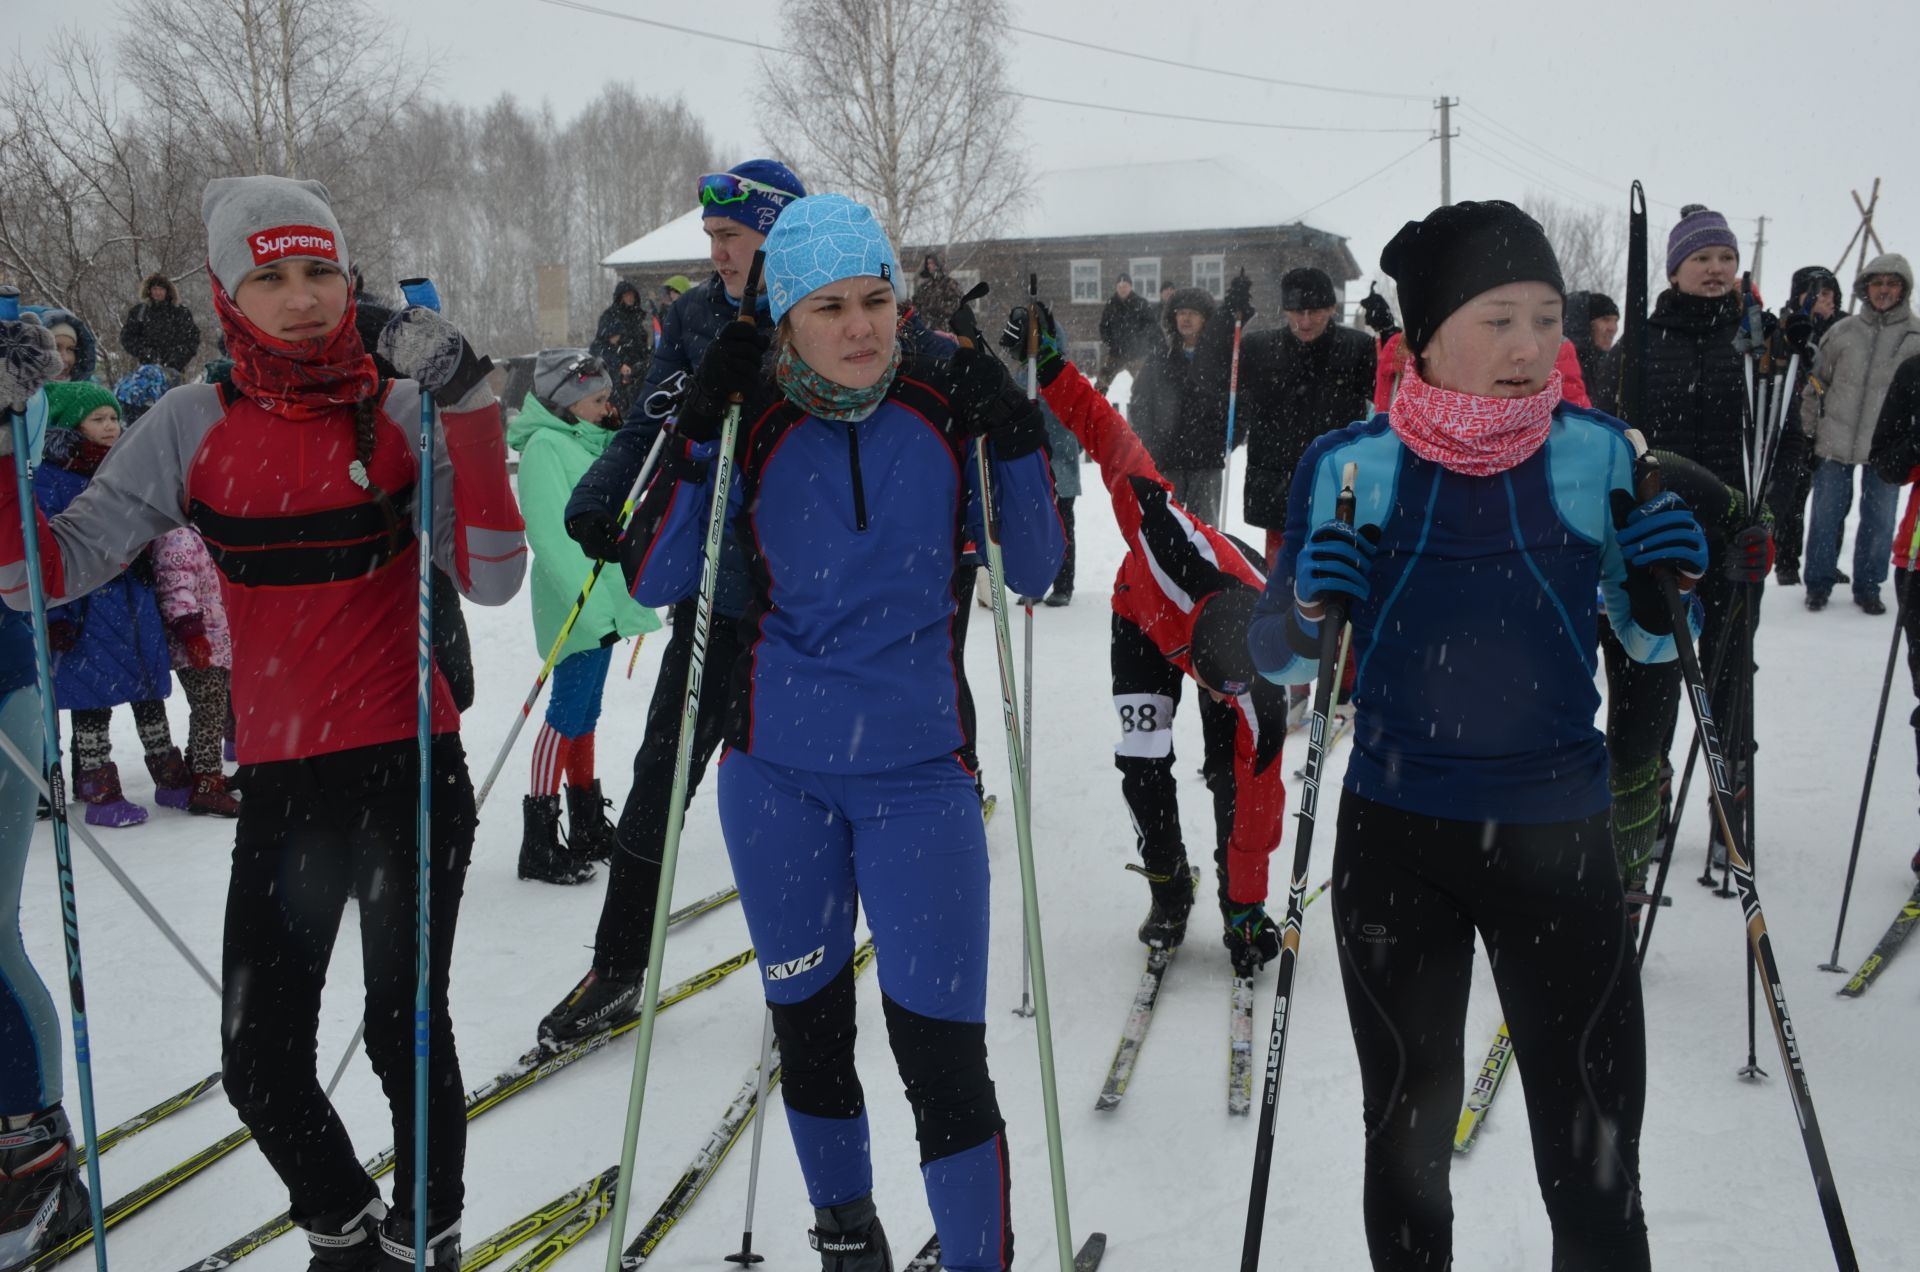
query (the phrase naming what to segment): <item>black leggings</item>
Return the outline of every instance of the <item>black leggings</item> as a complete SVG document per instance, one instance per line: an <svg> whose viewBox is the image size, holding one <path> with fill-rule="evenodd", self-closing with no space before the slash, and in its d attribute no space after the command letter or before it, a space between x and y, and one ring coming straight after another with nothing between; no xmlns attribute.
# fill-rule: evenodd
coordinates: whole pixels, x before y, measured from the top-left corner
<svg viewBox="0 0 1920 1272"><path fill-rule="evenodd" d="M1452 1209L1448 1183L1453 1137L1465 1083L1463 1030L1471 982L1475 931L1485 947L1524 1081L1536 1172L1553 1229L1553 1272L1633 1272L1650 1267L1638 1182L1638 1146L1645 1101L1645 1040L1638 978L1604 812L1579 821L1542 825L1479 824L1414 815L1347 793L1340 804L1333 893L1342 975L1361 1073L1366 1133L1364 1214L1372 1265L1379 1272L1439 1272L1452 1266Z"/></svg>
<svg viewBox="0 0 1920 1272"><path fill-rule="evenodd" d="M358 899L365 989L366 1053L389 1101L397 1150L396 1209L411 1214L414 1121L413 1022L416 986L417 770L415 743L408 740L300 760L246 766L226 914L223 950L224 1012L222 1064L226 1093L290 1194L292 1218L301 1223L361 1206L378 1193L316 1075L317 1025L322 991L342 911L349 897ZM460 737L449 733L434 740L428 1207L436 1226L461 1214L466 1129L463 1086L447 1005L448 975L456 924L477 818Z"/></svg>

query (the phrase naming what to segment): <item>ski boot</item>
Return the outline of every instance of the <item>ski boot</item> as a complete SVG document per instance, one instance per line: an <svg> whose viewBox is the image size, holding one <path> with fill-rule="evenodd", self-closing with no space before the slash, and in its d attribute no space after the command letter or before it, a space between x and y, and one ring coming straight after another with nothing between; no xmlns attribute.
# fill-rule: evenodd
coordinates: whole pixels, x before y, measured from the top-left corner
<svg viewBox="0 0 1920 1272"><path fill-rule="evenodd" d="M808 1233L810 1245L822 1256L822 1272L895 1272L890 1249L883 1227L878 1219L872 1197L869 1195L841 1205L816 1209L816 1224Z"/></svg>
<svg viewBox="0 0 1920 1272"><path fill-rule="evenodd" d="M1045 597L1044 605L1049 608L1062 608L1070 606L1073 595L1072 589L1057 587Z"/></svg>
<svg viewBox="0 0 1920 1272"><path fill-rule="evenodd" d="M67 1116L59 1105L27 1118L24 1126L0 1130L0 1268L13 1269L32 1265L34 1260L87 1228L90 1222L89 1198L81 1181Z"/></svg>
<svg viewBox="0 0 1920 1272"><path fill-rule="evenodd" d="M1279 955L1280 948L1279 930L1267 914L1263 903L1242 906L1232 902L1223 902L1222 909L1226 925L1223 938L1236 977L1249 978Z"/></svg>
<svg viewBox="0 0 1920 1272"><path fill-rule="evenodd" d="M615 828L604 812L612 803L603 796L600 781L596 778L589 786L567 786L568 835L567 842L572 855L581 861L610 862L616 847Z"/></svg>
<svg viewBox="0 0 1920 1272"><path fill-rule="evenodd" d="M228 782L223 773L216 771L194 775L194 785L187 809L190 814L226 818L237 818L240 813L240 802L230 791Z"/></svg>
<svg viewBox="0 0 1920 1272"><path fill-rule="evenodd" d="M415 1267L415 1224L412 1214L395 1211L387 1216L379 1231L380 1259L372 1266L380 1272L404 1272ZM444 1223L437 1222L429 1215L425 1267L442 1272L460 1272L460 1221L458 1217Z"/></svg>
<svg viewBox="0 0 1920 1272"><path fill-rule="evenodd" d="M312 1256L308 1266L310 1272L380 1272L381 1260L378 1238L381 1224L387 1213L385 1205L377 1195L360 1207L319 1216L299 1226L306 1232Z"/></svg>
<svg viewBox="0 0 1920 1272"><path fill-rule="evenodd" d="M97 768L77 771L75 775L74 795L88 806L84 819L88 825L110 828L123 828L143 824L149 817L148 811L126 800L120 782L116 765L110 762Z"/></svg>
<svg viewBox="0 0 1920 1272"><path fill-rule="evenodd" d="M155 785L155 802L161 806L183 811L189 808L194 786L194 775L188 767L178 747L170 747L164 754L147 754L144 761Z"/></svg>
<svg viewBox="0 0 1920 1272"><path fill-rule="evenodd" d="M1198 873L1183 861L1176 869L1166 875L1156 874L1130 862L1127 868L1147 877L1152 897L1151 911L1138 930L1139 941L1151 948L1176 949L1184 940L1187 919L1193 904Z"/></svg>
<svg viewBox="0 0 1920 1272"><path fill-rule="evenodd" d="M573 885L590 881L596 875L592 862L576 858L559 844L560 797L556 794L545 796L527 796L523 798L524 830L518 863L518 878L562 885Z"/></svg>
<svg viewBox="0 0 1920 1272"><path fill-rule="evenodd" d="M603 1030L633 1017L639 1010L644 972L627 975L617 972L604 974L593 968L539 1023L537 1034L539 1044L549 1052L556 1053Z"/></svg>

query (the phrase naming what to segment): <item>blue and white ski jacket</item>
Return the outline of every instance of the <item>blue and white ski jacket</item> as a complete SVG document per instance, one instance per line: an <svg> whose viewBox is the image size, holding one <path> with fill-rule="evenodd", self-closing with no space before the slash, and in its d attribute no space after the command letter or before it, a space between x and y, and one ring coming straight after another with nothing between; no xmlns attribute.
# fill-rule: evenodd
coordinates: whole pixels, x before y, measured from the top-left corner
<svg viewBox="0 0 1920 1272"><path fill-rule="evenodd" d="M742 620L745 648L731 674L728 743L772 763L818 772L857 774L893 770L963 746L955 620L956 570L981 521L974 450L949 407L936 366L908 360L879 408L863 422L831 421L807 414L768 386L743 412L729 512L733 536L745 549L753 597ZM714 449L678 441L679 452L655 479L633 524L646 546L631 579L634 597L648 607L673 603L698 591ZM1036 595L1051 584L1065 548L1045 450L1010 460L990 459L1009 590Z"/></svg>
<svg viewBox="0 0 1920 1272"><path fill-rule="evenodd" d="M1355 525L1377 525L1382 534L1370 573L1370 596L1352 610L1356 728L1344 787L1362 797L1414 813L1455 820L1548 823L1592 816L1609 806L1605 740L1596 726L1597 626L1601 608L1630 657L1647 664L1675 658L1675 642L1651 613L1643 627L1629 600L1611 509L1612 491L1633 491L1633 453L1619 420L1562 403L1540 450L1512 470L1484 478L1454 473L1407 450L1383 413L1325 436L1310 446L1294 475L1281 549L1248 637L1262 674L1281 683L1311 683L1319 665L1300 650L1315 647L1294 606L1297 553L1314 528L1333 518L1344 465L1357 464ZM1697 605L1688 620L1698 635Z"/></svg>

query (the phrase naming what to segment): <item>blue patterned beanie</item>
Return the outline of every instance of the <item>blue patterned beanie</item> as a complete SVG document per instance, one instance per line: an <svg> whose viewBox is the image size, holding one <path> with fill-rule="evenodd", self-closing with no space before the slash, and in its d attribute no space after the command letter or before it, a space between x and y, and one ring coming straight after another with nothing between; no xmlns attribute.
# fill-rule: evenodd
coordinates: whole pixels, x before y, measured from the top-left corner
<svg viewBox="0 0 1920 1272"><path fill-rule="evenodd" d="M897 296L902 296L902 280L895 250L871 208L840 194L819 194L794 201L782 214L765 241L764 284L775 324L801 299L822 287L849 278L874 276L890 282Z"/></svg>

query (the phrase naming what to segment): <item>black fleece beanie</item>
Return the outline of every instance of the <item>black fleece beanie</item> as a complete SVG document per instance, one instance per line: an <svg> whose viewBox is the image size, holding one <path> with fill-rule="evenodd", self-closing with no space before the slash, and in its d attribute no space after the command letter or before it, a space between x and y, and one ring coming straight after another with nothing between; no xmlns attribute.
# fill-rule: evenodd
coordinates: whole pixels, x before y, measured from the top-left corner
<svg viewBox="0 0 1920 1272"><path fill-rule="evenodd" d="M1192 631L1189 659L1196 675L1211 689L1236 696L1249 688L1257 674L1247 640L1247 631L1258 597L1251 588L1236 585L1214 594L1205 601Z"/></svg>
<svg viewBox="0 0 1920 1272"><path fill-rule="evenodd" d="M1541 281L1565 296L1565 288L1556 256L1539 222L1514 205L1502 200L1459 203L1438 208L1422 221L1406 223L1382 252L1381 267L1396 283L1408 347L1417 354L1423 351L1440 325L1460 307L1483 292L1512 282Z"/></svg>

